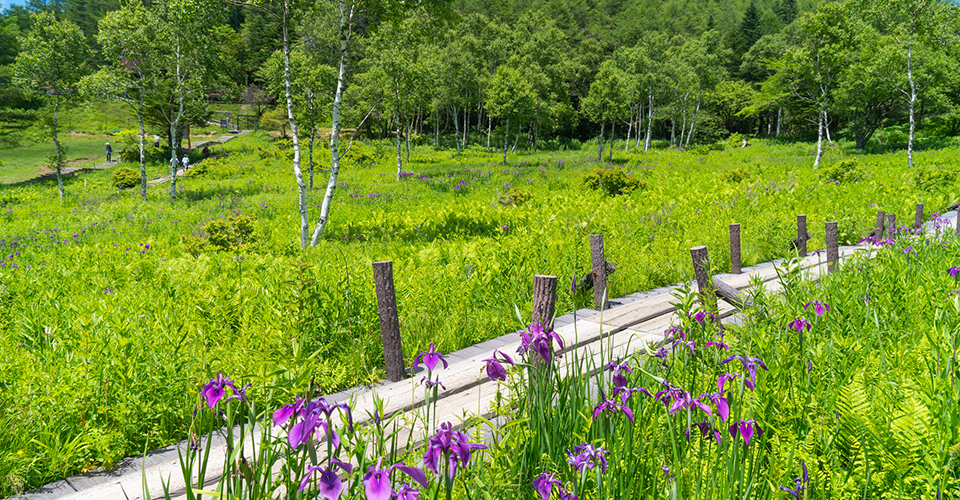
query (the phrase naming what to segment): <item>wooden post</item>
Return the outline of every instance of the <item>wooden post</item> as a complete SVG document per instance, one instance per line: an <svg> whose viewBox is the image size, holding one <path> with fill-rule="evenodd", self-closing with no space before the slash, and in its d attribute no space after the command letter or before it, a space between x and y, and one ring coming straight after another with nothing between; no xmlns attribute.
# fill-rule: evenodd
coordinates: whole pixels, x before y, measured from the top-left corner
<svg viewBox="0 0 960 500"><path fill-rule="evenodd" d="M839 259L838 246L838 229L837 222L827 222L825 230L826 234L826 247L827 255L828 273L833 273L836 269L836 265Z"/></svg>
<svg viewBox="0 0 960 500"><path fill-rule="evenodd" d="M555 310L557 283L557 277L545 275L535 275L534 280L533 296L532 319L532 323L537 323L548 324L552 326Z"/></svg>
<svg viewBox="0 0 960 500"><path fill-rule="evenodd" d="M389 380L395 382L405 378L405 373L398 315L392 268L392 261L373 262L373 269L384 353L386 373Z"/></svg>
<svg viewBox="0 0 960 500"><path fill-rule="evenodd" d="M886 215L884 211L878 211L875 232L875 236L878 238L882 238L884 233L884 224Z"/></svg>
<svg viewBox="0 0 960 500"><path fill-rule="evenodd" d="M731 274L740 274L742 271L741 267L742 261L741 255L740 224L738 223L734 223L729 225L730 237Z"/></svg>
<svg viewBox="0 0 960 500"><path fill-rule="evenodd" d="M923 225L924 207L924 203L916 203L916 212L915 216L914 229L919 230Z"/></svg>
<svg viewBox="0 0 960 500"><path fill-rule="evenodd" d="M591 256L593 279L593 285L596 311L605 309L607 304L604 301L604 296L607 289L607 282L606 265L602 234L590 235Z"/></svg>
<svg viewBox="0 0 960 500"><path fill-rule="evenodd" d="M698 246L691 248L691 254L693 266L700 293L706 293L710 288L710 266L707 246Z"/></svg>
<svg viewBox="0 0 960 500"><path fill-rule="evenodd" d="M808 236L806 215L797 215L797 249L799 257L803 257L807 256L807 242Z"/></svg>
<svg viewBox="0 0 960 500"><path fill-rule="evenodd" d="M891 238L895 238L897 235L895 232L891 233L889 232L897 229L896 220L896 215L887 213L886 216L886 229L889 234Z"/></svg>

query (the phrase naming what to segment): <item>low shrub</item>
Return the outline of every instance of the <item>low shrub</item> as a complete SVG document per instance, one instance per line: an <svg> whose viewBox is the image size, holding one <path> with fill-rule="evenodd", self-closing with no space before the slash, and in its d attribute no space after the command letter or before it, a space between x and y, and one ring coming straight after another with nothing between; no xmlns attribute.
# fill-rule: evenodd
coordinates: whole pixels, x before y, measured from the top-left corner
<svg viewBox="0 0 960 500"><path fill-rule="evenodd" d="M114 186L119 189L124 189L131 188L140 184L140 174L131 168L125 167L120 167L113 172L112 177Z"/></svg>
<svg viewBox="0 0 960 500"><path fill-rule="evenodd" d="M602 191L608 195L613 196L628 194L638 189L641 190L646 189L647 185L646 181L640 179L634 174L625 170L624 168L615 168L607 169L597 168L592 171L584 174L581 180L582 184L590 189Z"/></svg>
<svg viewBox="0 0 960 500"><path fill-rule="evenodd" d="M916 185L920 188L929 191L941 186L948 186L953 184L958 178L958 170L953 168L938 166L931 168L922 165L915 170L913 178Z"/></svg>
<svg viewBox="0 0 960 500"><path fill-rule="evenodd" d="M499 203L504 206L521 206L534 198L534 195L529 191L513 188L508 193L498 196Z"/></svg>
<svg viewBox="0 0 960 500"><path fill-rule="evenodd" d="M235 215L229 218L212 220L204 225L199 236L181 235L181 244L189 254L196 256L206 251L217 251L240 252L248 249L256 243L256 231L254 218L246 215Z"/></svg>
<svg viewBox="0 0 960 500"><path fill-rule="evenodd" d="M827 182L845 183L846 182L855 182L864 178L866 174L864 170L859 164L856 158L846 159L829 166L822 168L819 173L821 179Z"/></svg>
<svg viewBox="0 0 960 500"><path fill-rule="evenodd" d="M725 173L723 177L726 182L731 183L740 183L746 180L750 179L751 175L749 171L743 168L737 168L732 170Z"/></svg>

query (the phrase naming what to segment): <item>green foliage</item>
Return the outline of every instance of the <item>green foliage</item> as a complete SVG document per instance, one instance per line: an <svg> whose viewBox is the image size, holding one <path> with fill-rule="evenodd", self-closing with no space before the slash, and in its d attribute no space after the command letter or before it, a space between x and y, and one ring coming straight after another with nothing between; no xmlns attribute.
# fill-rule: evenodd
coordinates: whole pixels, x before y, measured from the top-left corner
<svg viewBox="0 0 960 500"><path fill-rule="evenodd" d="M857 182L865 178L866 172L860 164L857 158L852 158L840 161L819 170L819 177L826 182L845 183Z"/></svg>
<svg viewBox="0 0 960 500"><path fill-rule="evenodd" d="M936 165L931 168L925 165L922 165L915 168L913 179L916 186L926 191L930 191L942 189L949 189L956 181L960 175L960 167L956 167L947 165Z"/></svg>
<svg viewBox="0 0 960 500"><path fill-rule="evenodd" d="M639 178L633 173L628 171L622 167L615 168L596 168L589 172L584 174L581 179L581 184L593 190L600 191L611 196L616 196L625 194L629 194L636 190L644 190L647 186L647 182Z"/></svg>
<svg viewBox="0 0 960 500"><path fill-rule="evenodd" d="M746 180L749 180L751 177L750 171L745 168L736 168L729 171L724 174L724 180L729 183L735 183L739 184Z"/></svg>
<svg viewBox="0 0 960 500"><path fill-rule="evenodd" d="M181 235L181 243L186 251L192 255L197 256L205 251L242 252L250 250L257 242L255 221L252 217L244 215L235 215L229 218L212 220L204 225L201 232L202 236Z"/></svg>
<svg viewBox="0 0 960 500"><path fill-rule="evenodd" d="M507 193L502 195L498 195L498 200L501 205L508 206L521 206L534 198L534 196L530 191L513 188Z"/></svg>
<svg viewBox="0 0 960 500"><path fill-rule="evenodd" d="M141 178L139 173L131 168L125 167L119 167L114 170L112 174L113 185L119 189L125 189L140 185Z"/></svg>

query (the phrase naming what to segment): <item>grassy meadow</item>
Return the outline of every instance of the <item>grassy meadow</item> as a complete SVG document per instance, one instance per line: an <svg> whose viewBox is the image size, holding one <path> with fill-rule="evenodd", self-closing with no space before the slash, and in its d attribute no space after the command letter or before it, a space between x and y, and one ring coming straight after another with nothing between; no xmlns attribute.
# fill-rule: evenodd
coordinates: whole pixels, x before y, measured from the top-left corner
<svg viewBox="0 0 960 500"><path fill-rule="evenodd" d="M405 356L409 360L432 342L445 353L516 329L513 308L529 309L533 274L554 274L566 285L589 271L588 234L604 233L607 259L616 265L608 294L615 297L692 278L689 247L707 244L715 271L729 269L727 224L741 223L744 266L789 255L797 214L806 214L814 248L823 247L823 222L839 221L841 244L856 243L873 224L877 209L893 213L910 223L916 202L925 203L928 212L944 210L959 194L956 147L917 153L915 171L907 171L905 152L855 156L840 148L826 153L823 170L812 170L811 144L755 141L753 146L624 152L619 142L612 161L596 162L596 148L511 155L503 166L498 152L469 147L462 156L425 145L414 147L404 177L396 178L396 155L389 142L356 144L342 170L327 232L319 246L301 251L297 242L298 213L288 147L258 132L227 143L228 156L209 160L180 181L180 196L171 202L168 185L152 186L146 204L135 191L114 188L110 170L67 178L65 202L57 202L55 181L0 186L0 366L0 495L9 494L184 438L193 415L198 388L218 371L253 384L251 394L268 409L288 401L314 379L328 392L381 379L384 370L370 263L393 260ZM631 193L614 196L586 187L583 176L597 169L639 183ZM317 152L317 188L308 191L311 221L318 218L328 160L322 147ZM590 304L589 291L560 294L559 313ZM151 165L150 175L163 175L163 164Z"/></svg>

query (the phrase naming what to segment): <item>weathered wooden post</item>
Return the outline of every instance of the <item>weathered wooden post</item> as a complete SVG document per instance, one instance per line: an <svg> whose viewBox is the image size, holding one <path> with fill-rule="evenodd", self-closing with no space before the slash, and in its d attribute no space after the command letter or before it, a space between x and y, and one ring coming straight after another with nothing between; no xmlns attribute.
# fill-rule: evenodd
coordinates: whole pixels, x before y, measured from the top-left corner
<svg viewBox="0 0 960 500"><path fill-rule="evenodd" d="M533 296L532 319L532 324L541 323L545 325L552 324L554 316L557 291L557 277L545 275L535 275L534 280Z"/></svg>
<svg viewBox="0 0 960 500"><path fill-rule="evenodd" d="M607 288L607 271L602 234L590 235L591 256L593 279L593 285L596 310L602 310L606 308L606 303L604 298Z"/></svg>
<svg viewBox="0 0 960 500"><path fill-rule="evenodd" d="M876 227L873 235L878 238L882 238L884 233L884 224L886 215L884 211L878 211L876 223Z"/></svg>
<svg viewBox="0 0 960 500"><path fill-rule="evenodd" d="M924 203L916 203L916 209L914 227L915 230L919 230L923 226L924 210Z"/></svg>
<svg viewBox="0 0 960 500"><path fill-rule="evenodd" d="M802 214L797 214L797 249L799 257L803 257L807 256L807 242L808 236L806 215Z"/></svg>
<svg viewBox="0 0 960 500"><path fill-rule="evenodd" d="M826 239L827 266L828 273L833 273L836 269L836 265L839 259L838 244L838 229L837 222L827 222L825 227Z"/></svg>
<svg viewBox="0 0 960 500"><path fill-rule="evenodd" d="M405 375L400 330L392 268L392 261L373 262L373 269L381 330L382 341L384 349L385 366L388 379L394 382L404 379Z"/></svg>
<svg viewBox="0 0 960 500"><path fill-rule="evenodd" d="M730 247L731 269L731 274L739 274L742 272L741 267L742 262L741 253L740 224L738 223L734 223L729 225L730 239Z"/></svg>
<svg viewBox="0 0 960 500"><path fill-rule="evenodd" d="M896 215L887 213L886 216L886 227L887 231L892 239L898 236L895 230L897 229L896 220Z"/></svg>

